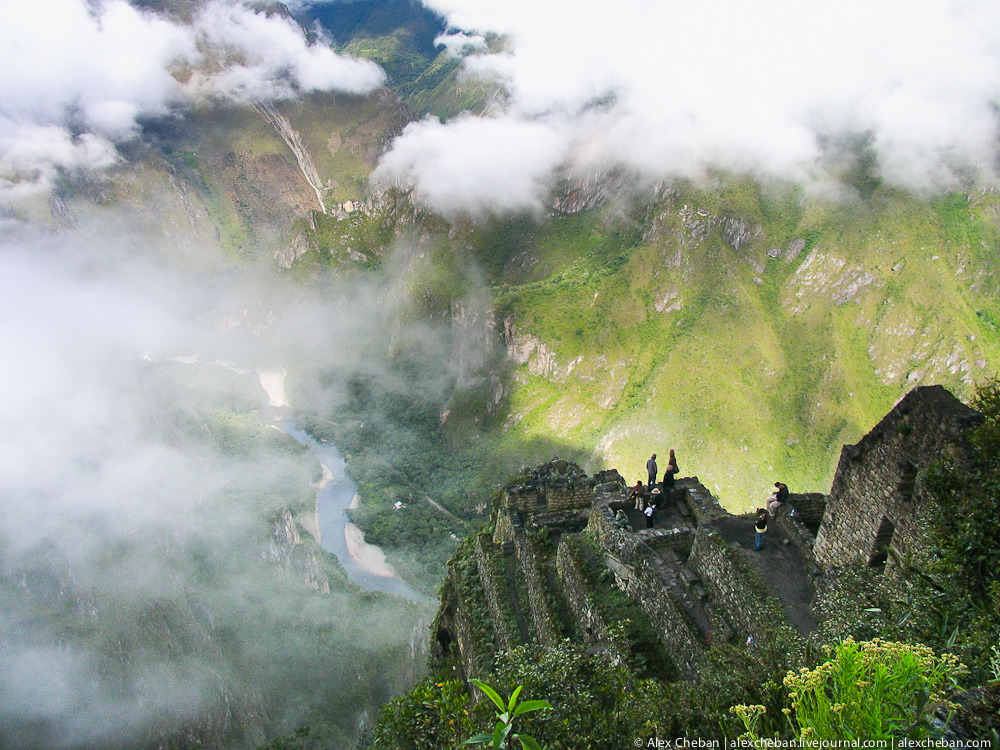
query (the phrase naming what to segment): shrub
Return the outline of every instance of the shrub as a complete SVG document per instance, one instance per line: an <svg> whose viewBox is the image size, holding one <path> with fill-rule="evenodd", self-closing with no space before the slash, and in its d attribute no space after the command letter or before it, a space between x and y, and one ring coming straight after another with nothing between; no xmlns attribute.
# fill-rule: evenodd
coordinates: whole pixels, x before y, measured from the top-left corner
<svg viewBox="0 0 1000 750"><path fill-rule="evenodd" d="M955 679L964 669L949 653L937 657L930 648L878 640L858 643L849 638L836 647L827 649L828 659L817 667L788 673L783 683L789 690L790 708L785 711L792 718L800 740L823 740L913 738L925 738L931 735L930 720L938 702L944 699L947 690L955 686Z"/></svg>

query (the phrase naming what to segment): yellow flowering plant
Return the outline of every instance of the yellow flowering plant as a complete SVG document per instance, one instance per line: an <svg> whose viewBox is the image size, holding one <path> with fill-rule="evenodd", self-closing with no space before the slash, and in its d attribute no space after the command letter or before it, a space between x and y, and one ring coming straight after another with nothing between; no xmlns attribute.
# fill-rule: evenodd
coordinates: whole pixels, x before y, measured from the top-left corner
<svg viewBox="0 0 1000 750"><path fill-rule="evenodd" d="M932 737L931 719L937 707L951 705L946 702L947 692L965 668L950 653L937 656L930 647L879 640L858 643L850 637L836 647L827 649L828 659L817 667L788 673L784 679L791 705L790 715L800 739L814 740L920 738Z"/></svg>

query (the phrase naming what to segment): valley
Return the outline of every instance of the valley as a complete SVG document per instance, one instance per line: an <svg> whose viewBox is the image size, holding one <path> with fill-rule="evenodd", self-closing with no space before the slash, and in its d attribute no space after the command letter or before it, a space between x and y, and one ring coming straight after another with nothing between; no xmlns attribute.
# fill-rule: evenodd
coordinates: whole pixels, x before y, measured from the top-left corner
<svg viewBox="0 0 1000 750"><path fill-rule="evenodd" d="M515 52L530 40L509 30L460 29L430 5L392 0L257 6L151 1L107 4L132 19L129 49L160 33L178 50L133 107L72 96L54 120L0 128L0 271L9 282L1 328L13 366L4 370L6 482L0 575L0 666L18 679L0 690L0 746L15 748L351 748L372 738L380 706L424 677L428 623L443 582L470 590L473 563L519 585L523 574L484 544L512 479L559 460L590 476L616 469L629 486L644 478L646 458L675 448L688 486L712 497L728 519L760 506L777 479L801 496L829 491L843 446L856 444L914 387L941 385L966 402L998 373L1000 358L1000 191L973 169L930 189L893 181L872 137L816 138L822 149L806 180L744 158L698 165L625 156L646 142L628 129L636 92L593 89L580 105L524 87ZM337 499L336 551L318 531L316 493L332 493L331 461L353 489ZM521 606L503 644L516 660L518 638L546 617ZM373 552L379 573L344 570L351 550ZM569 551L585 579L597 557L583 542ZM0 112L10 122L50 111L30 102ZM591 664L568 646L532 658ZM82 14L108 35L117 28L96 6ZM328 53L352 71L336 85ZM99 91L95 72L75 85ZM578 633L560 610L564 632Z"/></svg>

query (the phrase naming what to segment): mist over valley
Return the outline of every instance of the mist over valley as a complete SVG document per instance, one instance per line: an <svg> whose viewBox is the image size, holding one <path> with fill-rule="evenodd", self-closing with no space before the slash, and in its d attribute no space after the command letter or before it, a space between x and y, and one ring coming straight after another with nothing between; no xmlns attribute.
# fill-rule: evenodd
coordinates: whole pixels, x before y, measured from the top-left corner
<svg viewBox="0 0 1000 750"><path fill-rule="evenodd" d="M255 748L308 724L315 747L356 747L383 703L422 676L434 599L459 542L489 521L496 491L523 467L559 457L640 479L649 453L672 449L733 513L756 507L777 478L799 492L827 492L841 445L855 442L913 386L942 383L963 399L995 374L1000 345L997 8L991 3L841 4L806 13L772 2L748 10L733 2L566 10L553 3L364 0L257 5L227 0L50 0L0 9L0 55L11 74L0 83L0 329L6 357L0 371L0 593L0 748ZM318 527L316 496L325 479L315 452L274 427L277 419L340 451L359 494L348 519L383 551L412 598L352 584ZM280 373L287 405L277 408L261 374Z"/></svg>

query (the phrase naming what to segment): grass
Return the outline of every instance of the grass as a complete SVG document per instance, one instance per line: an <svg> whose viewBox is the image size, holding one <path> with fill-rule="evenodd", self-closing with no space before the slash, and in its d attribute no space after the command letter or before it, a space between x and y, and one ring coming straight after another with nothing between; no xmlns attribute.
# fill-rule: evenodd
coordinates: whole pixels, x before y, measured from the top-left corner
<svg viewBox="0 0 1000 750"><path fill-rule="evenodd" d="M590 470L612 465L627 475L640 470L648 453L675 446L685 460L684 473L696 473L735 511L752 505L756 496L780 477L798 491L827 491L842 443L858 441L911 386L939 381L962 395L968 392L967 374L948 358L956 351L974 376L981 361L995 361L999 344L993 265L997 239L990 200L982 207L962 194L931 203L879 189L866 204L836 206L810 202L793 189L764 188L739 178L707 192L685 184L659 207L662 236L642 241L645 225L622 225L596 211L550 218L540 225L521 220L497 229L479 246L496 282L497 305L523 335L535 336L546 348L552 370L542 372L538 356L515 370L516 386L510 402L519 434L555 433L593 455ZM736 249L728 244L720 220L732 215L762 229L762 236ZM685 238L680 213L685 204L710 229L702 236ZM766 248L784 248L798 237L807 247L795 260L764 258ZM672 288L681 308L657 313L653 301ZM811 248L826 258L803 269ZM671 264L680 248L681 265Z"/></svg>
<svg viewBox="0 0 1000 750"><path fill-rule="evenodd" d="M410 208L338 220L315 213L289 230L305 237L310 249L290 272L307 280L331 273L378 271L391 246L408 232L419 233L429 251L406 279L419 303L406 312L410 319L447 315L451 302L476 291L484 276L498 321L510 321L522 345L533 339L537 347L526 363L505 362L506 411L474 433L490 445L480 452L515 458L530 446L553 440L564 451L588 458L587 470L615 467L627 475L640 471L650 452L677 448L686 474L696 474L733 510L745 508L779 477L795 491L827 491L841 445L858 441L910 387L938 381L965 396L972 380L993 374L1000 350L1000 277L994 270L1000 239L996 217L1000 198L992 193L954 194L929 202L865 182L868 199L836 203L812 199L793 186L762 184L749 178L715 175L707 185L678 182L666 193L609 209L451 225ZM225 156L280 160L291 175L297 169L286 144L250 109L196 114L198 137L174 138L170 159L194 181L233 258L252 258L265 243L255 227L252 191ZM357 196L379 141L399 113L373 100L315 97L287 111L335 199ZM439 87L455 84L441 59ZM785 251L797 239L806 247L794 260ZM739 248L731 241L739 225L749 231ZM454 413L455 424L473 424L467 416ZM485 396L448 405L485 403ZM783 251L778 259L765 255L772 247Z"/></svg>

